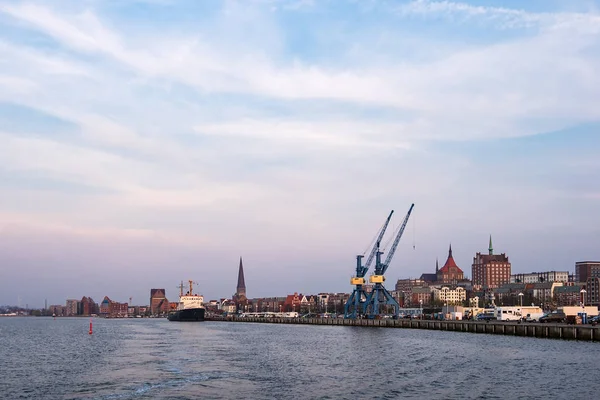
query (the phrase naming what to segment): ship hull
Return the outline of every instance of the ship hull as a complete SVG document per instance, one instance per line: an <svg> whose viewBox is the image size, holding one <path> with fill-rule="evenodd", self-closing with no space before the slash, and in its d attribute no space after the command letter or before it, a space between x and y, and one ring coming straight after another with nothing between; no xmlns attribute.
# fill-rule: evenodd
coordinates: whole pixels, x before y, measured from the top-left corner
<svg viewBox="0 0 600 400"><path fill-rule="evenodd" d="M192 308L190 309L178 310L168 315L168 321L187 322L199 322L204 321L205 309L203 308Z"/></svg>

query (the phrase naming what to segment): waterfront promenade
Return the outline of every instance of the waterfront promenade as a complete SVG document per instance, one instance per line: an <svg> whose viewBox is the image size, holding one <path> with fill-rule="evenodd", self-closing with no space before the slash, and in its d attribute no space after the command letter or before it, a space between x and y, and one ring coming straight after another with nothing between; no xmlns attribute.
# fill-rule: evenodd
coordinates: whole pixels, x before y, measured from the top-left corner
<svg viewBox="0 0 600 400"><path fill-rule="evenodd" d="M445 320L389 319L360 319L324 318L281 318L231 317L224 320L232 322L261 323L291 324L330 325L364 327L378 327L437 330L519 336L558 339L565 339L600 342L600 326L538 323L523 323L492 321L488 322L479 321Z"/></svg>

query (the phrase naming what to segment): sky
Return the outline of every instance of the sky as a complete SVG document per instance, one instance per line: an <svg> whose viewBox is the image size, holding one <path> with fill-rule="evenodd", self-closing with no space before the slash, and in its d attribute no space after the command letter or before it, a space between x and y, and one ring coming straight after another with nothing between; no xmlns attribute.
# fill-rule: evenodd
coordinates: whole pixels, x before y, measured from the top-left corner
<svg viewBox="0 0 600 400"><path fill-rule="evenodd" d="M230 1L160 0L0 1L0 304L41 307L87 296L148 305L151 288L165 288L169 299L176 300L179 281L193 279L206 299L228 298L235 292L239 259L243 257L248 297L283 296L291 293L350 292L356 255L370 252L369 245L392 208L395 212L385 243L385 251L412 203L416 205L386 275L389 290L398 278L415 278L445 262L451 244L456 262L470 278L473 255L486 251L491 234L495 252L508 254L514 273L551 270L574 271L575 261L600 259L600 1L408 1L258 0Z"/></svg>

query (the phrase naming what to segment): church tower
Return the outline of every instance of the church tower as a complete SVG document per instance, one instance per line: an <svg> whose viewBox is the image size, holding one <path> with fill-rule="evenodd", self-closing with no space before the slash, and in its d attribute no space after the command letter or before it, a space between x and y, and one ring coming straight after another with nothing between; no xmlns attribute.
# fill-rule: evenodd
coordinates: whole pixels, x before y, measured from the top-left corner
<svg viewBox="0 0 600 400"><path fill-rule="evenodd" d="M442 268L437 271L437 282L440 284L456 284L464 279L464 275L463 271L459 268L454 260L452 252L451 243L449 249L448 256L447 260Z"/></svg>
<svg viewBox="0 0 600 400"><path fill-rule="evenodd" d="M243 297L241 296L246 297L246 289L244 275L242 257L240 257L238 276L237 286L236 291L236 297L238 298Z"/></svg>

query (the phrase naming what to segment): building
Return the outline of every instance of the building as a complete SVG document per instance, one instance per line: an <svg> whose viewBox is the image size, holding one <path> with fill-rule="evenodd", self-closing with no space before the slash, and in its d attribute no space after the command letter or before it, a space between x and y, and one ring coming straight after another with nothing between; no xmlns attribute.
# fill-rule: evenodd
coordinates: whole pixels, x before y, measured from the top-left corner
<svg viewBox="0 0 600 400"><path fill-rule="evenodd" d="M240 257L239 265L238 276L236 291L235 296L238 297L247 297L245 282L244 274L242 257Z"/></svg>
<svg viewBox="0 0 600 400"><path fill-rule="evenodd" d="M228 299L224 299L222 303L221 302L221 307L220 307L223 312L228 314L232 314L236 312L236 306L233 302L233 301Z"/></svg>
<svg viewBox="0 0 600 400"><path fill-rule="evenodd" d="M66 310L65 306L59 305L51 305L48 307L48 311L51 315L56 316L66 316Z"/></svg>
<svg viewBox="0 0 600 400"><path fill-rule="evenodd" d="M502 285L510 282L511 272L511 264L505 253L499 254L493 254L492 239L490 235L489 247L487 255L477 252L473 260L472 269L472 282L474 288L486 290L497 288Z"/></svg>
<svg viewBox="0 0 600 400"><path fill-rule="evenodd" d="M116 317L120 318L127 317L129 313L129 304L127 303L121 303L119 302L111 301L109 311L109 315L112 317Z"/></svg>
<svg viewBox="0 0 600 400"><path fill-rule="evenodd" d="M150 304L150 313L154 315L164 313L168 313L170 308L169 302L166 297L165 289L151 289Z"/></svg>
<svg viewBox="0 0 600 400"><path fill-rule="evenodd" d="M561 306L575 306L581 304L581 293L582 287L578 285L574 285L572 286L566 286L558 287L554 290L554 294L555 304L560 307Z"/></svg>
<svg viewBox="0 0 600 400"><path fill-rule="evenodd" d="M394 289L398 292L406 292L410 291L414 287L420 287L427 286L427 282L426 282L422 279L398 279Z"/></svg>
<svg viewBox="0 0 600 400"><path fill-rule="evenodd" d="M464 280L464 275L463 271L459 268L453 258L451 245L450 244L448 257L443 267L438 270L438 265L436 259L436 270L437 284L441 284L445 285L450 284L455 284L460 281Z"/></svg>
<svg viewBox="0 0 600 400"><path fill-rule="evenodd" d="M66 301L66 306L65 308L66 316L73 316L77 315L78 306L79 300L69 299L67 300Z"/></svg>
<svg viewBox="0 0 600 400"><path fill-rule="evenodd" d="M99 313L99 308L98 304L94 302L94 301L91 297L87 297L85 295L79 303L78 302L78 307L77 314L80 315L87 316L94 315Z"/></svg>
<svg viewBox="0 0 600 400"><path fill-rule="evenodd" d="M436 260L436 266L435 273L423 273L418 280L424 282L424 286L431 284L435 284L437 280L437 274L439 271L439 267L437 259Z"/></svg>
<svg viewBox="0 0 600 400"><path fill-rule="evenodd" d="M237 282L236 291L232 299L238 310L243 311L248 305L248 300L247 298L245 282L243 266L242 257L240 257Z"/></svg>
<svg viewBox="0 0 600 400"><path fill-rule="evenodd" d="M556 289L563 286L565 282L548 282L532 283L533 286L531 290L532 300L534 303L547 304L553 300Z"/></svg>
<svg viewBox="0 0 600 400"><path fill-rule="evenodd" d="M569 281L569 271L548 271L546 272L535 272L518 274L514 274L510 276L510 283L532 283L555 282L561 282L565 283Z"/></svg>
<svg viewBox="0 0 600 400"><path fill-rule="evenodd" d="M405 301L402 307L406 307L429 306L431 303L432 295L432 291L430 287L414 287L412 289L410 297L405 297Z"/></svg>
<svg viewBox="0 0 600 400"><path fill-rule="evenodd" d="M112 302L112 300L107 296L105 296L103 300L100 304L100 315L106 316L110 314L110 306Z"/></svg>
<svg viewBox="0 0 600 400"><path fill-rule="evenodd" d="M576 262L575 267L575 278L576 282L587 282L588 278L593 277L600 278L600 261L579 261L581 262Z"/></svg>
<svg viewBox="0 0 600 400"><path fill-rule="evenodd" d="M591 277L586 280L586 295L584 300L586 305L600 305L600 278Z"/></svg>
<svg viewBox="0 0 600 400"><path fill-rule="evenodd" d="M435 302L442 302L447 305L462 305L465 300L466 302L466 290L461 287L456 287L452 288L448 286L444 286L437 288L432 288L433 297Z"/></svg>
<svg viewBox="0 0 600 400"><path fill-rule="evenodd" d="M302 299L304 296L296 292L292 295L287 295L283 306L283 311L287 312L291 312L294 311L299 312Z"/></svg>

